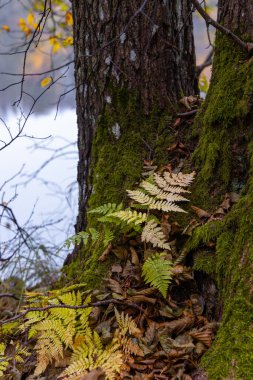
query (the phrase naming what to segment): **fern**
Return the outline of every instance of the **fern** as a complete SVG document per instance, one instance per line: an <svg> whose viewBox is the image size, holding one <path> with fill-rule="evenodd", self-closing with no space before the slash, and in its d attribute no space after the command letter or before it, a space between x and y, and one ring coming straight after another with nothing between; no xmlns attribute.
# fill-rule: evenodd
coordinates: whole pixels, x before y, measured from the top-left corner
<svg viewBox="0 0 253 380"><path fill-rule="evenodd" d="M5 355L5 353L6 345L4 343L0 343L0 376L3 376L5 372L9 365L9 362Z"/></svg>
<svg viewBox="0 0 253 380"><path fill-rule="evenodd" d="M114 212L116 212L122 210L123 206L121 202L119 205L118 205L114 203L107 203L109 204L105 204L89 211L87 212L89 213L93 213L103 215L110 214Z"/></svg>
<svg viewBox="0 0 253 380"><path fill-rule="evenodd" d="M99 240L100 234L101 233L94 228L89 228L90 238L91 236L92 243L94 243Z"/></svg>
<svg viewBox="0 0 253 380"><path fill-rule="evenodd" d="M115 237L112 231L106 226L105 227L103 241L103 246L106 247L108 246L110 242L114 240Z"/></svg>
<svg viewBox="0 0 253 380"><path fill-rule="evenodd" d="M92 333L90 328L88 328L85 335L84 339L80 345L75 346L71 359L70 364L63 372L59 377L61 379L70 379L75 377L75 376L87 374L88 370L90 371L97 368L102 368L105 374L107 380L111 380L115 379L116 373L119 373L121 368L123 364L122 355L121 351L117 348L120 347L116 344L112 344L104 348L99 335L95 332Z"/></svg>
<svg viewBox="0 0 253 380"><path fill-rule="evenodd" d="M45 312L37 311L28 312L27 317L27 321L23 324L22 329L23 331L27 330L29 339L36 338L37 342L35 346L35 350L37 354L37 363L35 371L35 375L38 376L45 371L47 367L53 360L57 361L63 357L64 350L68 348L73 348L75 337L79 335L84 335L89 327L88 324L88 318L92 308L80 309L57 308L53 308ZM45 296L41 302L45 307L45 304L55 305L64 304L72 306L79 306L82 304L88 304L90 301L90 295L83 301L80 291L74 292L75 291L60 294L59 290L57 296Z"/></svg>
<svg viewBox="0 0 253 380"><path fill-rule="evenodd" d="M166 242L166 238L161 228L157 223L152 220L145 225L145 226L142 232L141 238L143 242L150 242L154 247L158 247L164 249L170 250L170 246L168 242Z"/></svg>
<svg viewBox="0 0 253 380"><path fill-rule="evenodd" d="M124 210L120 211L111 214L110 215L118 218L123 221L124 221L128 224L132 223L136 225L138 224L142 224L142 223L147 221L147 219L148 215L145 213L138 212L135 210L133 211L129 209Z"/></svg>
<svg viewBox="0 0 253 380"><path fill-rule="evenodd" d="M167 294L168 287L172 278L172 263L169 261L164 259L163 254L156 253L146 260L143 265L142 270L142 275L144 278L145 282L149 284L156 289L160 291L164 298L166 298Z"/></svg>
<svg viewBox="0 0 253 380"><path fill-rule="evenodd" d="M178 187L171 187L170 190L161 189L154 184L147 181L144 181L139 185L143 188L150 194L158 199L167 200L170 202L187 201L189 200L184 197L180 195L179 194L183 191Z"/></svg>
<svg viewBox="0 0 253 380"><path fill-rule="evenodd" d="M165 201L158 200L154 197L152 197L139 190L135 190L133 191L127 190L128 194L132 199L141 204L150 206L149 207L149 209L154 209L161 210L165 212L173 211L176 212L185 212L185 211L175 204L172 202L173 194L171 199L167 198Z"/></svg>
<svg viewBox="0 0 253 380"><path fill-rule="evenodd" d="M85 231L82 231L77 234L70 237L66 240L63 246L69 249L71 245L77 245L81 244L81 242L85 245L87 245L90 235L89 233Z"/></svg>

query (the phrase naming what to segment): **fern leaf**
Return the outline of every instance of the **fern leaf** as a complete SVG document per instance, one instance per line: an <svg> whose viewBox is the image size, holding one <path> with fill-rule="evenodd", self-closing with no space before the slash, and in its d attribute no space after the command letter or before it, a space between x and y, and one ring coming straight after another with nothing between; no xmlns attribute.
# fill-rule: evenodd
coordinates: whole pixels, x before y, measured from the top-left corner
<svg viewBox="0 0 253 380"><path fill-rule="evenodd" d="M161 210L165 212L173 211L176 212L185 212L184 210L172 202L170 202L167 200L162 201L158 200L157 201L155 197L152 197L146 194L139 190L135 190L133 191L127 190L128 193L130 197L141 204L145 204L149 206L149 209L154 209Z"/></svg>
<svg viewBox="0 0 253 380"><path fill-rule="evenodd" d="M117 217L121 220L126 222L127 224L134 223L135 225L140 224L141 224L147 220L147 214L145 213L137 212L135 209L134 211L127 209L128 210L124 210L116 212L110 215Z"/></svg>
<svg viewBox="0 0 253 380"><path fill-rule="evenodd" d="M145 225L145 226L142 232L141 238L143 242L150 242L154 247L158 247L164 249L170 250L170 246L168 242L167 243L166 238L161 228L157 223L152 220Z"/></svg>
<svg viewBox="0 0 253 380"><path fill-rule="evenodd" d="M159 187L165 191L175 193L173 194L179 193L177 194L186 193L190 193L190 191L184 188L182 188L177 182L177 185L172 186L171 184L167 183L167 181L160 175L156 173L155 172L153 176L154 180Z"/></svg>
<svg viewBox="0 0 253 380"><path fill-rule="evenodd" d="M158 186L147 181L143 181L140 185L142 187L150 194L158 199L170 201L168 202L187 201L189 200L184 197L179 194L181 193L180 188L175 187L171 187L171 190L160 189ZM178 190L174 193L173 189L174 189Z"/></svg>
<svg viewBox="0 0 253 380"><path fill-rule="evenodd" d="M94 243L99 240L100 234L100 232L94 228L89 228L89 230L91 237L92 243Z"/></svg>
<svg viewBox="0 0 253 380"><path fill-rule="evenodd" d="M127 190L127 192L130 198L141 204L144 204L149 205L152 201L153 203L153 198L152 198L148 195L139 190L135 190L131 191L132 190Z"/></svg>
<svg viewBox="0 0 253 380"><path fill-rule="evenodd" d="M94 213L102 215L110 214L114 212L122 210L123 205L121 204L123 203L118 204L118 205L114 203L107 203L109 204L105 204L89 211L87 212L90 213Z"/></svg>
<svg viewBox="0 0 253 380"><path fill-rule="evenodd" d="M3 376L8 367L9 363L5 355L6 345L4 343L0 343L0 376Z"/></svg>
<svg viewBox="0 0 253 380"><path fill-rule="evenodd" d="M160 291L164 298L166 298L168 287L170 283L172 276L172 263L169 261L164 259L162 254L156 253L144 262L142 269L142 274L146 283L150 285Z"/></svg>
<svg viewBox="0 0 253 380"><path fill-rule="evenodd" d="M121 315L115 307L114 310L120 333L120 334L124 336L125 335L128 333L132 335L134 335L138 336L141 332L138 328L135 322L128 314L124 314L122 311Z"/></svg>
<svg viewBox="0 0 253 380"><path fill-rule="evenodd" d="M113 232L107 227L106 226L104 231L103 246L106 247L107 247L112 240L114 240L115 237Z"/></svg>
<svg viewBox="0 0 253 380"><path fill-rule="evenodd" d="M166 212L181 212L185 213L187 212L172 202L164 201L155 201L149 204L149 208L152 209L160 210Z"/></svg>
<svg viewBox="0 0 253 380"><path fill-rule="evenodd" d="M167 183L168 184L173 186L188 187L192 182L194 180L195 172L193 172L189 174L184 174L181 172L177 173L165 172L163 176Z"/></svg>

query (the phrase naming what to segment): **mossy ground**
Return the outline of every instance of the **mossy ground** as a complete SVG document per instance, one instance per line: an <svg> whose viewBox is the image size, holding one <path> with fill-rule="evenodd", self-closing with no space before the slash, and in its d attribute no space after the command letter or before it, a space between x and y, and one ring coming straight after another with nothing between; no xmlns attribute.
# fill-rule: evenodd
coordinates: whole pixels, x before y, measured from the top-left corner
<svg viewBox="0 0 253 380"><path fill-rule="evenodd" d="M253 125L252 114L253 63L251 59L247 60L244 54L225 37L218 34L216 43L212 82L208 95L202 110L198 116L195 125L194 134L199 135L199 143L193 157L194 163L199 170L198 179L194 189L194 198L199 200L199 205L203 207L216 207L226 192L232 191L241 192L240 201L235 205L223 221L215 222L210 222L196 230L189 243L189 249L194 249L212 239L216 240L215 266L212 270L221 293L222 315L221 325L214 343L203 358L201 364L211 380L230 379L238 379L249 380L253 378L253 306L252 302L253 286L252 280L253 258L253 180L252 129ZM197 263L198 268L210 273L210 269L200 259Z"/></svg>

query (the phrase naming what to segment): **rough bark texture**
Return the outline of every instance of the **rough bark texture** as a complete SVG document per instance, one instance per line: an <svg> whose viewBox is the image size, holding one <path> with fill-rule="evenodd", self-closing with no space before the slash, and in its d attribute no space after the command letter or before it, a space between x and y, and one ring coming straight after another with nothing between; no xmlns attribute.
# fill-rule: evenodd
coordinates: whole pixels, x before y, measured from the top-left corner
<svg viewBox="0 0 253 380"><path fill-rule="evenodd" d="M99 150L92 159L92 144L100 119L102 131L102 145L107 141L114 145L122 142L124 135L124 128L114 116L119 113L123 114L124 107L128 108L128 115L122 115L130 120L125 129L133 129L133 135L137 132L155 110L157 114L174 108L179 97L186 95L194 94L196 90L195 70L195 61L190 4L189 0L168 1L132 0L125 1L115 0L85 1L73 0L75 61L76 97L77 102L79 162L78 167L79 199L79 213L77 221L77 231L83 230L86 226L86 218L85 213L87 202L92 190L96 191L92 185L94 176L102 174L94 171L99 154ZM143 128L140 135L132 143L144 138L145 131ZM120 155L114 157L114 162L119 164L122 160ZM107 178L107 184L114 183L113 175ZM97 138L96 149L100 149L98 145L101 139ZM110 116L110 120L105 120L105 113ZM134 123L138 124L134 133ZM131 177L130 170L127 174Z"/></svg>
<svg viewBox="0 0 253 380"><path fill-rule="evenodd" d="M210 206L216 207L224 196L225 192L236 192L241 195L238 202L223 221L210 222L200 228L196 229L190 243L191 249L195 250L211 241L216 240L216 249L215 260L209 261L212 268L208 267L206 260L203 260L203 271L208 272L214 271L214 276L221 292L222 316L220 329L213 345L204 357L202 364L211 380L226 379L238 379L249 380L253 378L252 352L253 342L253 303L252 271L253 267L253 218L252 214L253 200L253 116L252 90L253 86L253 65L252 60L226 37L217 32L215 47L215 54L211 84L205 104L195 123L195 131L199 136L199 143L194 155L195 164L199 171L198 180L195 190L195 197L206 208ZM243 39L252 42L253 38L253 2L234 0L220 0L218 18L219 22L230 28Z"/></svg>

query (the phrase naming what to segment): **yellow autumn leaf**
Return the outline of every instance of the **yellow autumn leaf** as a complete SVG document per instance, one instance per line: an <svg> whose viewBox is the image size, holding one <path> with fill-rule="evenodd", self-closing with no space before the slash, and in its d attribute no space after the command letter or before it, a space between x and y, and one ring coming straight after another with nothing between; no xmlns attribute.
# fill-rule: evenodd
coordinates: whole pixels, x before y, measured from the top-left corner
<svg viewBox="0 0 253 380"><path fill-rule="evenodd" d="M73 38L74 37L70 36L66 38L65 38L62 43L63 43L63 46L68 46L73 45Z"/></svg>
<svg viewBox="0 0 253 380"><path fill-rule="evenodd" d="M35 22L35 18L33 14L31 13L29 13L27 17L27 22L29 26L33 27L33 26Z"/></svg>
<svg viewBox="0 0 253 380"><path fill-rule="evenodd" d="M54 55L59 49L60 49L61 45L58 38L56 37L50 37L49 42L52 47L52 51Z"/></svg>
<svg viewBox="0 0 253 380"><path fill-rule="evenodd" d="M66 12L65 17L65 21L67 25L72 26L73 24L73 18L71 13L70 12Z"/></svg>
<svg viewBox="0 0 253 380"><path fill-rule="evenodd" d="M6 32L10 32L10 27L7 25L2 25L2 29L6 31Z"/></svg>
<svg viewBox="0 0 253 380"><path fill-rule="evenodd" d="M18 25L19 25L21 30L23 31L27 28L26 21L25 22L24 18L20 18L19 21Z"/></svg>
<svg viewBox="0 0 253 380"><path fill-rule="evenodd" d="M43 88L50 84L52 81L52 77L47 77L43 79L42 79L40 83L41 87Z"/></svg>

